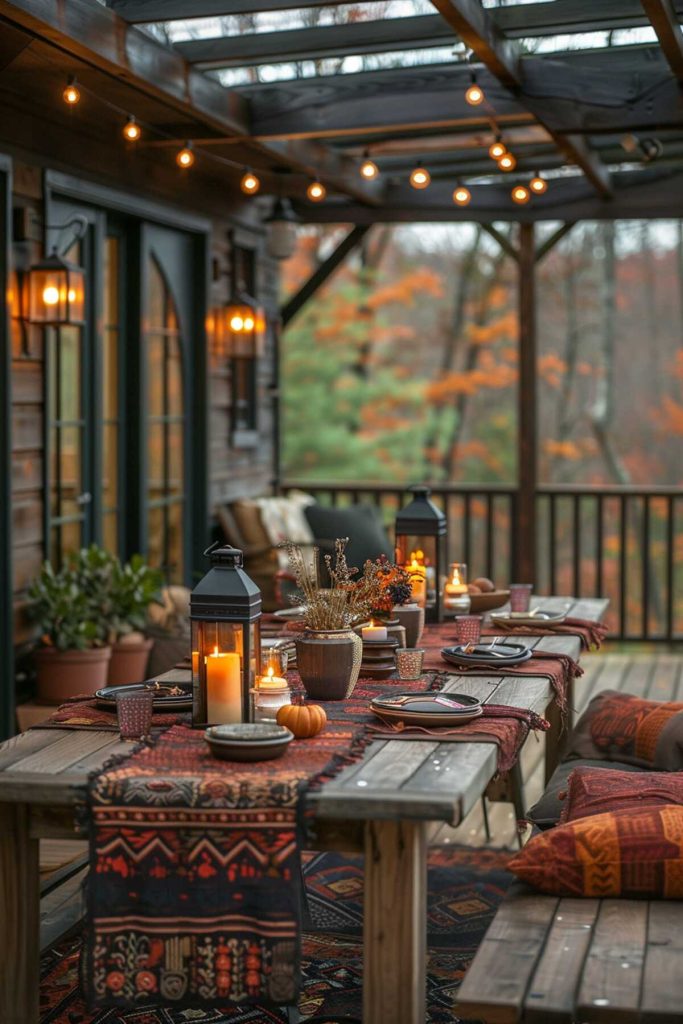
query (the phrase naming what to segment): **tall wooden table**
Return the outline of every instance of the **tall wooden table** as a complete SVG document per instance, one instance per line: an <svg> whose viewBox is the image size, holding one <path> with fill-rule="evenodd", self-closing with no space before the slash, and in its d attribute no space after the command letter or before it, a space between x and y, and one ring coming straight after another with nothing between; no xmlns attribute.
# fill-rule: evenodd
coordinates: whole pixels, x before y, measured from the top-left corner
<svg viewBox="0 0 683 1024"><path fill-rule="evenodd" d="M495 744L384 740L370 744L363 759L341 772L312 797L322 833L327 833L328 845L346 849L348 837L360 824L365 861L363 1024L424 1024L426 1017L426 885L427 835L430 822L460 823L485 790L496 770L497 750ZM37 1024L39 1017L39 874L38 843L41 838L72 838L76 830L74 807L83 797L89 773L101 767L110 757L133 749L109 731L37 728L0 744L0 1021L4 1024ZM453 674L444 688L543 713L552 703L551 687L546 677L512 676L469 677ZM580 643L573 635L519 638L530 646L580 657ZM596 620L604 614L607 601L574 602L569 613ZM555 734L549 733L548 749L553 760L559 744L557 716L553 716ZM539 599L545 608L570 599Z"/></svg>

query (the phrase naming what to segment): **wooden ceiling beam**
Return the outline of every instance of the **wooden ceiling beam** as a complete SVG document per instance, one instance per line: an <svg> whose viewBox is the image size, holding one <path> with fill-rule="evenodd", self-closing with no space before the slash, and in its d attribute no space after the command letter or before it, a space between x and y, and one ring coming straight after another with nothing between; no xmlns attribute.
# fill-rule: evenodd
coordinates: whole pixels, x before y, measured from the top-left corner
<svg viewBox="0 0 683 1024"><path fill-rule="evenodd" d="M639 0L593 0L589 3L584 0L562 0L561 4L549 3L523 4L489 9L489 15L498 27L510 38L640 27L650 24ZM108 0L108 6L130 23L162 22L188 18L248 15L294 9L338 6L348 0L242 0L191 0L191 9L188 0ZM683 0L673 0L676 13L683 15Z"/></svg>
<svg viewBox="0 0 683 1024"><path fill-rule="evenodd" d="M317 26L309 28L286 29L270 32L254 32L180 41L174 47L192 64L207 69L234 66L242 67L302 60L417 49L421 47L447 46L453 42L449 28L437 14L384 20L356 21L343 24Z"/></svg>
<svg viewBox="0 0 683 1024"><path fill-rule="evenodd" d="M656 33L663 52L672 71L681 85L683 85L683 35L678 19L678 14L671 0L642 0L642 5L652 26Z"/></svg>
<svg viewBox="0 0 683 1024"><path fill-rule="evenodd" d="M511 199L510 188L501 184L471 185L472 201L467 207L456 206L452 200L452 183L436 182L428 189L419 193L404 184L387 190L385 201L375 209L369 210L356 204L332 201L316 205L295 203L295 208L304 222L339 224L477 222L489 224L499 222L561 221L678 218L683 217L683 170L645 168L638 171L615 172L613 176L614 197L610 203L603 202L585 178L577 175L570 178L552 179L549 190L542 196L536 196L526 205L517 205Z"/></svg>
<svg viewBox="0 0 683 1024"><path fill-rule="evenodd" d="M87 0L0 0L0 16L50 43L63 52L161 102L171 110L179 111L228 136L241 137L251 148L256 164L259 157L271 165L286 167L307 174L319 174L328 186L363 202L376 203L382 190L382 183L362 183L359 176L357 161L318 142L269 143L250 139L250 119L247 101L234 91L228 90L209 77L191 68L180 54L156 41L144 32L129 26L110 9Z"/></svg>
<svg viewBox="0 0 683 1024"><path fill-rule="evenodd" d="M464 42L495 77L519 99L523 84L519 50L502 32L491 19L479 0L432 0L433 5ZM525 97L521 99L556 140L561 151L565 152L569 160L577 164L598 193L604 198L610 198L613 193L608 172L583 140L572 135L558 136L546 123Z"/></svg>

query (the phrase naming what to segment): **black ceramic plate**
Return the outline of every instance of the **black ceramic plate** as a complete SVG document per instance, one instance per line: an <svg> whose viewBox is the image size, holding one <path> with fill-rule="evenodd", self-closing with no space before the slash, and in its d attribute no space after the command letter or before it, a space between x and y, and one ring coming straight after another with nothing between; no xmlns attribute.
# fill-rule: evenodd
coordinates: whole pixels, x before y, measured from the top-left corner
<svg viewBox="0 0 683 1024"><path fill-rule="evenodd" d="M470 666L505 667L524 663L531 658L531 650L524 645L511 643L499 643L492 645L485 643L481 643L469 653L464 652L466 645L459 645L442 649L441 655L444 660L452 664Z"/></svg>
<svg viewBox="0 0 683 1024"><path fill-rule="evenodd" d="M392 723L401 722L406 725L419 725L425 727L448 725L452 726L464 723L480 716L482 712L481 702L476 698L466 695L452 693L446 694L405 693L372 699L370 706L372 711L383 720Z"/></svg>
<svg viewBox="0 0 683 1024"><path fill-rule="evenodd" d="M159 691L153 702L153 710L158 711L173 711L192 710L192 683L159 684L156 680L148 680L138 683L105 687L97 691L95 695L99 704L109 710L116 706L117 694L146 690ZM180 695L172 694L167 691L178 688L184 692Z"/></svg>

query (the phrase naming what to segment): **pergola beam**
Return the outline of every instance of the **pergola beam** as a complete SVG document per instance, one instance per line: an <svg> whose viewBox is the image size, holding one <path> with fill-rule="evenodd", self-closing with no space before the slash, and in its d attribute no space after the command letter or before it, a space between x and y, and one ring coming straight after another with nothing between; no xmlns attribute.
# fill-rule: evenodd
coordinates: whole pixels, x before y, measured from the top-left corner
<svg viewBox="0 0 683 1024"><path fill-rule="evenodd" d="M351 252L359 245L369 230L371 224L354 227L320 266L314 272L299 290L282 308L280 318L283 329L313 296Z"/></svg>
<svg viewBox="0 0 683 1024"><path fill-rule="evenodd" d="M481 6L480 0L431 0L444 18L496 78L518 98L523 86L520 64L519 52L490 18L487 10ZM608 171L603 167L584 141L572 135L560 136L550 128L525 97L523 101L556 140L560 149L565 152L568 158L579 166L599 194L604 198L611 198L612 192Z"/></svg>
<svg viewBox="0 0 683 1024"><path fill-rule="evenodd" d="M359 54L398 51L449 44L453 40L448 26L437 14L384 20L362 21L297 29L285 29L271 32L247 33L181 41L175 44L175 48L191 63L206 68L217 68L231 66L247 66Z"/></svg>
<svg viewBox="0 0 683 1024"><path fill-rule="evenodd" d="M674 6L670 0L642 0L642 5L657 36L663 52L672 71L681 85L683 85L683 37Z"/></svg>

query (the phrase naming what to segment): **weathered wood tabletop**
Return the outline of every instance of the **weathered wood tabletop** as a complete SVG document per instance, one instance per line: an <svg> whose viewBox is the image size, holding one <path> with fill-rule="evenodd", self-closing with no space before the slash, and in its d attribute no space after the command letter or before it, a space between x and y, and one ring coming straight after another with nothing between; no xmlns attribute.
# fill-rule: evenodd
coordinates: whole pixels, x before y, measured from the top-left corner
<svg viewBox="0 0 683 1024"><path fill-rule="evenodd" d="M314 798L316 818L331 825L342 849L347 821L362 822L365 865L364 951L364 1024L424 1024L426 1013L426 869L427 829L431 821L459 823L484 791L496 770L497 750L495 744L381 740L370 745L363 758L326 784ZM35 729L0 744L0 1020L5 1024L33 1024L38 1021L39 962L39 839L73 837L75 828L74 807L84 794L88 775L113 756L133 749L109 730ZM445 689L543 713L553 703L549 679L535 675L472 677L453 673ZM516 638L533 648L567 654L578 660L581 646L576 636L558 634L553 636ZM608 603L602 600L571 602L570 615L599 621ZM560 741L557 716L552 718L557 734L548 734L550 755L554 761ZM543 607L565 607L569 598L542 598Z"/></svg>

